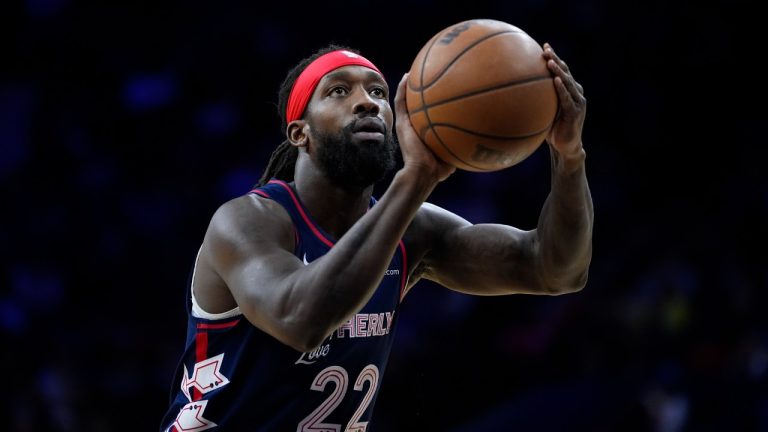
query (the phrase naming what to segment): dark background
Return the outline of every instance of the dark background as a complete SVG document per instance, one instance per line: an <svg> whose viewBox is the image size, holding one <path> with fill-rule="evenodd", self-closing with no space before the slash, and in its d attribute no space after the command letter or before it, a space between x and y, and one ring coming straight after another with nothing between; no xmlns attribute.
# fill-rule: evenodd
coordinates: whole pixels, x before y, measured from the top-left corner
<svg viewBox="0 0 768 432"><path fill-rule="evenodd" d="M189 269L213 211L222 203L249 190L282 137L275 106L278 86L290 66L331 41L351 45L376 62L393 89L423 44L442 28L470 18L492 18L518 25L540 42L550 41L584 87L590 104L583 139L595 208L594 257L586 290L561 297L518 296L482 298L460 295L423 281L403 302L396 342L374 415L377 430L504 430L677 431L768 430L768 322L766 318L768 182L765 175L765 71L761 67L760 16L741 1L723 3L568 1L475 1L451 7L437 1L351 1L256 5L252 2L80 3L69 0L31 0L4 5L0 20L0 193L0 368L3 372L0 412L4 431L120 431L157 430L185 333L184 289ZM476 222L500 222L531 230L549 188L549 162L545 145L520 165L490 175L459 172L437 188L429 200Z"/></svg>

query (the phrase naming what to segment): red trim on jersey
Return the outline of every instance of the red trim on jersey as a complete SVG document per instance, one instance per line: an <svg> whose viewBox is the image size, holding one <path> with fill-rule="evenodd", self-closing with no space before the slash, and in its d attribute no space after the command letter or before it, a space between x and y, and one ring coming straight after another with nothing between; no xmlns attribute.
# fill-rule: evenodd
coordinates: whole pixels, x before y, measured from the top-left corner
<svg viewBox="0 0 768 432"><path fill-rule="evenodd" d="M222 329L234 327L236 325L241 321L238 319L230 322L222 323L198 323L196 327L199 329Z"/></svg>
<svg viewBox="0 0 768 432"><path fill-rule="evenodd" d="M201 362L207 358L208 340L208 335L207 331L199 331L196 336L196 362ZM195 387L193 389L193 401L197 401L201 399L202 395L200 391Z"/></svg>
<svg viewBox="0 0 768 432"><path fill-rule="evenodd" d="M402 258L403 264L402 262L403 274L401 280L400 298L401 302L405 294L406 284L408 276L408 269L407 256L405 246L401 238L399 242L399 247L401 251Z"/></svg>
<svg viewBox="0 0 768 432"><path fill-rule="evenodd" d="M278 184L284 188L288 191L292 199L300 214L305 222L316 236L320 240L329 247L333 247L334 243L330 240L326 238L310 220L306 213L304 211L296 196L290 186L286 183L282 181L278 180L272 180L268 183L273 183Z"/></svg>

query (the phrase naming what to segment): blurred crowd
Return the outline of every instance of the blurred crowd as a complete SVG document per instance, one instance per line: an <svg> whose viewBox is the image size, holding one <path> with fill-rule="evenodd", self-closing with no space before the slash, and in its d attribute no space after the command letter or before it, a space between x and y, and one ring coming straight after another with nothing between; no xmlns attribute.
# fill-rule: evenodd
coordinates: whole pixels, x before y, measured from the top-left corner
<svg viewBox="0 0 768 432"><path fill-rule="evenodd" d="M766 318L768 186L763 166L766 157L758 110L742 111L742 101L759 87L748 63L732 67L751 26L726 8L677 2L610 5L595 1L474 2L465 9L447 10L428 0L382 4L345 2L295 14L289 9L233 3L78 3L71 0L28 0L7 6L1 19L4 65L0 70L0 254L0 368L6 372L0 414L7 431L116 431L157 430L184 341L186 322L184 292L191 265L213 211L225 201L250 190L282 138L276 107L278 85L290 66L331 41L356 47L380 67L393 89L422 45L438 30L465 19L487 17L518 25L541 42L550 42L584 86L589 103L584 139L595 212L594 256L588 285L582 292L558 297L470 297L423 281L406 298L399 313L395 346L376 407L374 430L505 431L768 431L768 322ZM533 230L549 187L549 154L545 144L524 162L507 170L485 174L458 172L436 189L429 200L476 223L497 222Z"/></svg>

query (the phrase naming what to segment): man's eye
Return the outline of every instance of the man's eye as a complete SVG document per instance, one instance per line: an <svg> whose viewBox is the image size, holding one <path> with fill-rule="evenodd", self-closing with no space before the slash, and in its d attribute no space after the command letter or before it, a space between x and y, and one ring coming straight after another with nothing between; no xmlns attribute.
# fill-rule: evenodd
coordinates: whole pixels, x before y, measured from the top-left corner
<svg viewBox="0 0 768 432"><path fill-rule="evenodd" d="M347 90L344 87L338 86L337 87L333 87L331 90L331 94L336 95L343 95L347 94Z"/></svg>
<svg viewBox="0 0 768 432"><path fill-rule="evenodd" d="M371 95L372 94L377 97L386 97L386 93L383 88L377 87L371 91Z"/></svg>

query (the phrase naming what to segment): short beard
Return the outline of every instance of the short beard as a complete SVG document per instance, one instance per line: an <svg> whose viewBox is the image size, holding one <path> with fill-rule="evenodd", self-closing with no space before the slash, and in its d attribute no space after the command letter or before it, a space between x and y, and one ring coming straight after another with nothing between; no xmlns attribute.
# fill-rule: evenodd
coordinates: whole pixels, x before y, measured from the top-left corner
<svg viewBox="0 0 768 432"><path fill-rule="evenodd" d="M357 145L352 142L353 124L349 124L337 134L316 133L320 144L317 148L317 157L320 167L333 185L348 189L363 189L374 184L383 179L387 172L395 167L395 143L391 131L386 131L383 144L373 141L361 141Z"/></svg>

